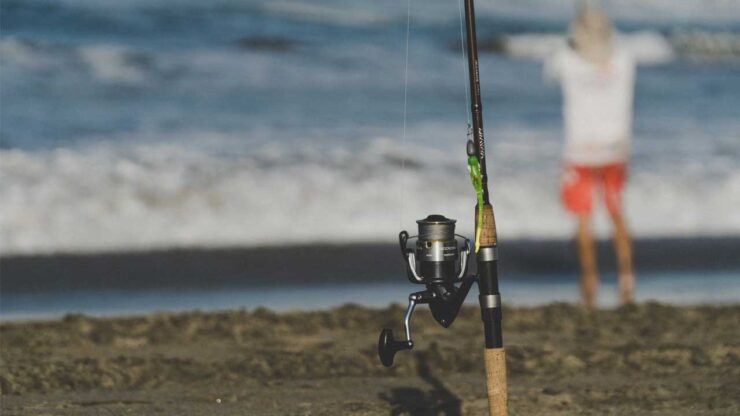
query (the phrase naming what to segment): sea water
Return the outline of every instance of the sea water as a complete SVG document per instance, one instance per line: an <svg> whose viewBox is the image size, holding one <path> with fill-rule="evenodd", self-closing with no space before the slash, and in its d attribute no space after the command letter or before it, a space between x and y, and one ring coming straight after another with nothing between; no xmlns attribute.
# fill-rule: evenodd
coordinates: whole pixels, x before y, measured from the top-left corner
<svg viewBox="0 0 740 416"><path fill-rule="evenodd" d="M236 0L194 1L6 0L1 3L0 68L0 249L1 255L132 250L174 247L253 246L317 242L392 241L399 229L434 211L458 219L460 229L472 229L473 193L465 170L467 119L465 64L460 49L460 4L454 0L411 0L407 86L405 76L407 1L314 1ZM639 61L635 107L635 128L625 211L637 237L740 234L740 11L735 1L711 0L627 0L604 2L618 24L619 40ZM530 2L481 0L476 3L481 50L480 65L491 190L502 238L568 238L573 224L558 202L562 132L559 89L542 81L542 61L560 45L575 4L540 0ZM604 237L610 228L600 215L596 231Z"/></svg>
<svg viewBox="0 0 740 416"><path fill-rule="evenodd" d="M371 307L385 307L393 303L406 305L408 293L421 289L400 278L395 281L342 283L328 284L214 288L209 290L84 290L65 292L25 293L21 294L0 294L0 320L27 320L59 318L69 313L79 313L91 316L114 316L137 315L155 312L210 311L236 309L252 310L262 307L277 311L304 311L337 307L348 303ZM654 272L642 273L637 280L635 301L640 302L654 301L676 305L709 305L736 304L740 299L740 270L720 272ZM500 286L505 306L537 306L555 302L579 302L577 281L574 275L557 274L545 276L509 276L501 281ZM597 303L601 307L615 307L618 303L617 290L614 276L603 276ZM477 305L477 290L474 285L466 301L470 305Z"/></svg>

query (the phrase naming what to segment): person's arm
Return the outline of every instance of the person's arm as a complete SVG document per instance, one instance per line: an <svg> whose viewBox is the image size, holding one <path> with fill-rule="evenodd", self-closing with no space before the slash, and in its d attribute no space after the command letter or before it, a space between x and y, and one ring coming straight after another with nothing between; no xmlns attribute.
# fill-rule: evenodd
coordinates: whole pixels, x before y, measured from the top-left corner
<svg viewBox="0 0 740 416"><path fill-rule="evenodd" d="M544 61L543 70L543 80L549 84L553 84L559 82L561 78L562 58L562 51L558 51L550 56Z"/></svg>

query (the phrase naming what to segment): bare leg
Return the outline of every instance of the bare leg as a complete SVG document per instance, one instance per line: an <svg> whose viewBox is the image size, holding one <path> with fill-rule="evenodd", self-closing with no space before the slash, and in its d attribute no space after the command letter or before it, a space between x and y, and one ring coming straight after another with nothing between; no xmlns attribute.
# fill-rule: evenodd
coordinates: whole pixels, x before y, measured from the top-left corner
<svg viewBox="0 0 740 416"><path fill-rule="evenodd" d="M622 214L611 215L611 217L614 227L614 245L617 259L618 271L618 282L620 302L624 304L632 302L635 282L633 269L632 250L631 240Z"/></svg>
<svg viewBox="0 0 740 416"><path fill-rule="evenodd" d="M582 299L584 305L590 308L594 306L598 287L598 275L594 239L591 231L590 218L588 214L578 215L577 248L581 271L580 284Z"/></svg>

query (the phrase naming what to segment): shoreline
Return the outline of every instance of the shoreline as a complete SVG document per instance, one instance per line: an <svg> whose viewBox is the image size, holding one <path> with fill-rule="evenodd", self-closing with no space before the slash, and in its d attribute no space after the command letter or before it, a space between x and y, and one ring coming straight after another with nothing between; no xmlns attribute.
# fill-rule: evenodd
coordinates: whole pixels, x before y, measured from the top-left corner
<svg viewBox="0 0 740 416"><path fill-rule="evenodd" d="M59 319L69 315L82 315L101 318L134 317L157 313L185 313L195 311L207 313L265 308L281 313L323 311L350 305L371 308L382 308L394 304L402 304L407 293L418 289L403 278L392 281L271 285L273 286L236 286L224 288L191 289L81 290L61 292L15 293L0 293L0 322L16 322ZM677 271L673 272L643 272L638 276L635 297L637 303L654 302L672 306L729 306L737 304L740 299L740 282L737 278L737 271L711 271L695 272ZM577 305L579 301L577 277L572 272L543 278L533 278L525 276L512 276L500 282L504 305L508 307L539 307L557 303ZM616 281L613 275L603 277L597 299L598 308L613 308L618 306ZM467 297L466 305L477 304L477 296L472 294Z"/></svg>
<svg viewBox="0 0 740 416"><path fill-rule="evenodd" d="M94 290L198 289L241 286L267 286L347 282L380 282L397 280L403 273L403 264L397 244L354 243L350 244L321 244L258 248L166 249L136 252L0 256L0 289L6 294ZM660 238L634 240L635 264L638 271L740 270L740 237L695 237L691 238ZM500 242L500 267L502 279L519 275L544 276L577 270L575 253L569 240L512 240ZM610 241L598 241L599 260L602 270L614 270L614 262Z"/></svg>

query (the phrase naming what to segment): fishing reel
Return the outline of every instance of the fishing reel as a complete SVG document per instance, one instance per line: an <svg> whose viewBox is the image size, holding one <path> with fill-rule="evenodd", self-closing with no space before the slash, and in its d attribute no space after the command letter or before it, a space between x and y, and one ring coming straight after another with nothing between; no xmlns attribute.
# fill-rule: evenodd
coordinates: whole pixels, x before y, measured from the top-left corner
<svg viewBox="0 0 740 416"><path fill-rule="evenodd" d="M424 219L418 221L418 235L412 236L405 230L400 232L399 241L402 255L405 261L408 280L412 283L426 285L426 290L409 294L409 302L404 318L405 340L395 340L391 328L384 328L379 336L378 351L381 362L389 368L392 364L396 352L413 348L410 327L411 316L417 304L428 304L435 320L444 327L449 327L455 319L466 296L476 278L472 276L466 276L468 267L468 258L472 248L470 240L463 236L454 233L456 220L447 218L441 215L430 215ZM413 248L409 248L409 240L417 240ZM458 239L462 239L462 245Z"/></svg>

